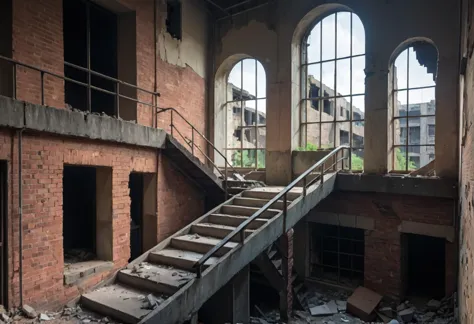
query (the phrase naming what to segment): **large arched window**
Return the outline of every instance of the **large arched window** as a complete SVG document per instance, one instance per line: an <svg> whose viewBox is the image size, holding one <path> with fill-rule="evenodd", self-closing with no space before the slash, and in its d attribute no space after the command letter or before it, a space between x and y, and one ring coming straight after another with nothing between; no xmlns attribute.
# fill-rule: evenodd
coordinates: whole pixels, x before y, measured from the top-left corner
<svg viewBox="0 0 474 324"><path fill-rule="evenodd" d="M356 14L346 11L333 13L318 21L303 40L302 49L302 72L301 145L303 150L327 149L336 147L340 145L349 145L351 149L351 163L352 169L363 169L364 128L365 104L365 34L363 24Z"/></svg>
<svg viewBox="0 0 474 324"><path fill-rule="evenodd" d="M392 168L396 171L405 171L414 170L424 166L435 158L435 118L436 110L435 93L438 55L436 47L425 41L418 41L411 44L396 57L391 70L393 96L392 108L393 116L392 121L393 141Z"/></svg>
<svg viewBox="0 0 474 324"><path fill-rule="evenodd" d="M265 168L266 126L266 78L263 66L258 60L249 58L242 60L235 64L228 76L227 84L226 113L226 140L225 149L228 160L232 161L232 165L236 167L251 168Z"/></svg>

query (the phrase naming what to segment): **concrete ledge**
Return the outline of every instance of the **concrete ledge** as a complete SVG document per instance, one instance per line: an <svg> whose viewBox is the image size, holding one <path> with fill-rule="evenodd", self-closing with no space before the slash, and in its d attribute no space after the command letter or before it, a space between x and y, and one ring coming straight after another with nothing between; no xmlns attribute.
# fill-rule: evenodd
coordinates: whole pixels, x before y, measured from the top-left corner
<svg viewBox="0 0 474 324"><path fill-rule="evenodd" d="M9 98L0 96L0 126L15 128L25 128L31 130L55 134L101 140L154 148L163 148L166 136L166 132L161 129L157 129L140 125L130 122L103 115L90 114L78 111L72 111L27 103Z"/></svg>
<svg viewBox="0 0 474 324"><path fill-rule="evenodd" d="M313 222L322 224L335 225L353 228L357 228L367 230L375 230L375 222L373 218L348 214L342 214L327 212L316 212L312 211L306 216L305 220L308 222Z"/></svg>
<svg viewBox="0 0 474 324"><path fill-rule="evenodd" d="M112 262L96 260L94 261L90 261L80 262L72 264L65 268L64 275L64 285L70 285L77 284L83 280L89 277L99 273L113 269L114 265Z"/></svg>
<svg viewBox="0 0 474 324"><path fill-rule="evenodd" d="M455 230L453 226L440 225L436 225L416 222L408 221L402 221L397 230L402 233L416 234L434 237L444 238L448 241L452 243L455 239Z"/></svg>
<svg viewBox="0 0 474 324"><path fill-rule="evenodd" d="M450 179L432 178L410 177L383 175L349 174L339 173L337 177L336 184L337 190L344 191L375 192L407 195L422 196L445 198L457 198L457 184L456 180Z"/></svg>

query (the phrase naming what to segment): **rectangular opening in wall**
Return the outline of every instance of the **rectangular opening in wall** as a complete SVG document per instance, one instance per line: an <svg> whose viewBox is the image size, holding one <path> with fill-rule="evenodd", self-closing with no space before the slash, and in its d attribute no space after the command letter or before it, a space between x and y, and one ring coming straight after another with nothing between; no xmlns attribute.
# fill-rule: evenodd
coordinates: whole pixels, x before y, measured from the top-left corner
<svg viewBox="0 0 474 324"><path fill-rule="evenodd" d="M178 40L182 40L182 5L180 0L167 0L167 13L166 24L167 32L174 38Z"/></svg>
<svg viewBox="0 0 474 324"><path fill-rule="evenodd" d="M143 251L142 247L143 237L143 217L144 187L144 175L141 173L131 173L129 179L129 186L131 203L130 206L130 239L131 261L141 255Z"/></svg>
<svg viewBox="0 0 474 324"><path fill-rule="evenodd" d="M0 55L8 58L12 58L12 0L2 0L0 3ZM0 95L11 97L13 96L13 66L8 62L0 59Z"/></svg>
<svg viewBox="0 0 474 324"><path fill-rule="evenodd" d="M7 240L8 212L8 169L6 161L0 161L0 304L6 306L7 306L8 287L7 285L8 279L8 272L7 259L8 253L7 244Z"/></svg>
<svg viewBox="0 0 474 324"><path fill-rule="evenodd" d="M434 298L441 298L445 296L445 239L415 234L402 234L401 240L402 250L402 285L404 288L404 293L408 296L412 296Z"/></svg>
<svg viewBox="0 0 474 324"><path fill-rule="evenodd" d="M331 225L321 224L311 224L310 234L310 277L319 280L338 284L350 287L354 287L363 284L364 274L364 230L360 229Z"/></svg>
<svg viewBox="0 0 474 324"><path fill-rule="evenodd" d="M75 0L63 0L63 21L64 55L65 64L64 71L66 77L86 85L91 85L96 88L88 91L88 87L69 81L65 81L65 93L66 103L73 108L110 115L114 115L116 111L115 82L91 73L93 71L114 78L118 77L117 58L118 54L117 33L118 28L117 15L113 12L106 9L89 1ZM67 64L67 62L86 69L81 70Z"/></svg>
<svg viewBox="0 0 474 324"><path fill-rule="evenodd" d="M96 236L96 225L97 221L96 212L96 169L93 167L75 166L64 165L63 184L63 237L64 259L65 265L75 263L97 259Z"/></svg>

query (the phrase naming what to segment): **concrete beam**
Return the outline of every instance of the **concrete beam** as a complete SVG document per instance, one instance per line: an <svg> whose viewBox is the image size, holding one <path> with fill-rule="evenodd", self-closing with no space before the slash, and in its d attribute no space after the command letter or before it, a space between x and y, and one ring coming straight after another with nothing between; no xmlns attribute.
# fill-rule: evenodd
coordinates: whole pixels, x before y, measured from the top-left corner
<svg viewBox="0 0 474 324"><path fill-rule="evenodd" d="M68 136L87 138L133 145L160 149L164 147L166 132L161 129L156 129L117 119L112 117L54 108L45 106L27 103L2 96L0 96L0 126L15 128L24 128L28 130L37 131Z"/></svg>
<svg viewBox="0 0 474 324"><path fill-rule="evenodd" d="M455 238L455 230L453 226L439 225L430 224L417 222L407 221L402 221L397 230L402 233L415 234L429 236L434 237L443 238L452 243L454 242Z"/></svg>
<svg viewBox="0 0 474 324"><path fill-rule="evenodd" d="M306 216L305 220L308 222L313 222L323 224L334 225L367 230L375 230L375 221L373 218L348 214L342 214L327 212L317 212L313 210Z"/></svg>
<svg viewBox="0 0 474 324"><path fill-rule="evenodd" d="M374 192L396 194L446 198L457 198L457 180L451 179L429 178L381 175L351 174L338 173L336 184L337 190L344 191Z"/></svg>

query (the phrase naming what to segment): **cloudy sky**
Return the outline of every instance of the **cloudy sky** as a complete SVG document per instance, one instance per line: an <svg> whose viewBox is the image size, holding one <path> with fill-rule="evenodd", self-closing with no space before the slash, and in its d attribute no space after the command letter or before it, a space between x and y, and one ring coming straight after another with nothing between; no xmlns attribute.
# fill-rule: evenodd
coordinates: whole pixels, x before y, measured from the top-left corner
<svg viewBox="0 0 474 324"><path fill-rule="evenodd" d="M308 66L308 74L313 76L318 80L322 74L322 82L342 95L346 96L353 95L353 105L364 112L364 95L356 96L364 93L365 41L364 27L357 15L346 12L339 12L325 18L313 28L308 38L308 63L317 63ZM265 73L262 65L258 61L251 59L245 59L234 67L229 76L229 82L239 87L243 80L243 89L262 99L266 93ZM395 62L398 73L398 89L407 88L407 77L410 83L408 87L434 86L432 75L427 73L426 68L419 65L415 53L411 47L400 54ZM434 88L419 90L411 90L409 96L410 104L426 102L434 99ZM351 56L351 15L352 17L352 55L363 55L352 58L352 83L350 75L351 58L334 61L333 59ZM397 99L403 104L407 104L407 91L400 91ZM266 112L266 100L257 100L258 111ZM246 107L255 107L255 101L246 102ZM335 70L337 71L336 81L334 77ZM410 65L407 69L407 60L409 60ZM333 60L328 62L318 63L327 60ZM336 25L337 27L337 42L336 39Z"/></svg>

